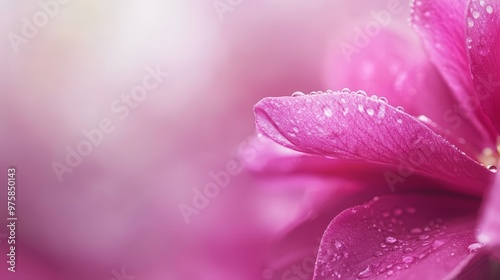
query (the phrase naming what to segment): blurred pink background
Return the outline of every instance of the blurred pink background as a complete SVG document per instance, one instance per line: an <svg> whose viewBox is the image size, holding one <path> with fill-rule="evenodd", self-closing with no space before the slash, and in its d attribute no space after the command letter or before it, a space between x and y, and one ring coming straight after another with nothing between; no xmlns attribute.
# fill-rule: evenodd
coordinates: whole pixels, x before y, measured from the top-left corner
<svg viewBox="0 0 500 280"><path fill-rule="evenodd" d="M3 36L0 46L0 173L13 166L17 169L16 213L18 218L16 230L16 273L7 271L7 228L0 226L0 279L135 279L139 280L184 279L281 279L283 268L302 256L312 256L323 225L313 230L318 236L307 241L310 248L299 253L287 251L277 240L289 226L311 218L311 193L317 192L325 183L301 185L299 180L290 183L261 180L241 167L242 161L254 161L265 148L254 141L253 105L263 97L289 95L296 91L326 90L333 86L342 87L332 81L330 59L341 53L339 46L342 42L352 43L356 27L363 27L372 17L372 12L385 9L390 1L284 1L280 0L260 1L172 1L149 0L141 1L4 1L0 2L0 32ZM95 132L104 120L114 128L109 133L103 132L86 156L59 180L53 162L65 164L68 151L87 139L82 130ZM209 206L189 215L188 224L180 209L181 204L192 206L194 198L219 172L238 167L223 189L207 201ZM159 69L166 74L138 101L127 103L122 98L130 97L135 88L153 83L149 69ZM402 12L394 15L388 27L395 32L407 33L408 2L401 1ZM7 190L0 191L1 223L7 223ZM29 29L25 20L40 23L35 32ZM334 191L328 191L325 198L336 195ZM23 27L31 38L23 36Z"/></svg>

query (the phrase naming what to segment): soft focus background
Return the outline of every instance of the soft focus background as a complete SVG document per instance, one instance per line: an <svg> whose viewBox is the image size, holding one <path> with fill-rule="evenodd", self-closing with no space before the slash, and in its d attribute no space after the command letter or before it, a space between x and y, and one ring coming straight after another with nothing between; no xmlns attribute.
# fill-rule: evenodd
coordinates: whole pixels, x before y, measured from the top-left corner
<svg viewBox="0 0 500 280"><path fill-rule="evenodd" d="M311 208L316 193L328 184L347 185L341 181L302 184L300 178L289 181L264 180L240 167L243 162L257 161L267 148L262 140L254 139L253 105L263 97L289 95L296 91L337 90L345 86L334 77L355 57L370 50L369 43L350 57L343 55L341 43L353 45L358 28L363 29L374 18L373 13L386 9L392 1L401 6L401 13L392 14L386 28L398 34L411 34L407 22L410 7L406 1L274 0L167 1L153 0L134 1L60 0L22 1L0 0L0 116L0 172L5 180L8 167L17 167L16 212L18 216L16 242L16 273L7 272L7 225L7 189L0 190L0 279L101 279L105 280L220 279L309 279L312 272L307 270L294 278L282 278L297 259L310 268L321 232L333 217L326 212L325 222L313 227L298 228L298 232L311 230L306 241L299 232L282 244L284 232L305 221L315 218ZM88 152L58 177L53 163L66 164L66 157L88 138L83 131L96 133L103 121L114 128L96 137ZM215 177L223 181L211 198L199 200L199 194ZM156 86L134 101L131 94L155 82ZM337 194L330 190L321 198L323 202ZM369 64L359 69L360 75L373 70ZM310 249L297 249L303 242L308 242ZM339 203L336 212L350 205ZM382 34L374 29L372 39ZM195 201L204 205L199 209L194 206Z"/></svg>

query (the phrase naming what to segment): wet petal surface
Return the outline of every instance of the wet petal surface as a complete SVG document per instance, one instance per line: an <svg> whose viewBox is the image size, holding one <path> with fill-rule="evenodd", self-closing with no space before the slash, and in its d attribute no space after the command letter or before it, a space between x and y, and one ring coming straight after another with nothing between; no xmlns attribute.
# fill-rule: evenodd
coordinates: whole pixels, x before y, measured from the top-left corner
<svg viewBox="0 0 500 280"><path fill-rule="evenodd" d="M309 96L266 98L259 102L255 107L257 127L261 132L283 146L305 153L350 160L360 160L393 166L401 170L398 174L389 174L388 184L405 181L414 172L449 182L454 190L476 195L482 194L492 173L431 130L422 122L379 99L366 97L364 92L353 93L349 92L331 92L333 93Z"/></svg>
<svg viewBox="0 0 500 280"><path fill-rule="evenodd" d="M377 198L364 205L354 207L339 214L331 223L323 235L317 260L314 280L339 279L387 279L442 279L460 273L460 269L476 252L480 252L483 245L475 241L474 232L476 213L478 205L477 201L442 196L410 195L402 196L395 195Z"/></svg>

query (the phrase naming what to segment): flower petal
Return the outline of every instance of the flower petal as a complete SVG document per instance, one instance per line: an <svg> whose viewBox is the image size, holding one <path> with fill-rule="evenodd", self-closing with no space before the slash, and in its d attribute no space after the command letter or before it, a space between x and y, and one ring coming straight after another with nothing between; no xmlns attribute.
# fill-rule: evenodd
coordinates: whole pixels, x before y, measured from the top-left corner
<svg viewBox="0 0 500 280"><path fill-rule="evenodd" d="M297 97L264 98L255 106L256 122L260 131L278 143L292 149L307 153L351 160L363 160L405 169L411 172L401 170L400 174L390 174L392 179L403 181L414 172L447 181L466 193L478 195L485 189L491 173L434 132L425 125L411 116L379 100L368 98L361 94L342 92L336 93Z"/></svg>
<svg viewBox="0 0 500 280"><path fill-rule="evenodd" d="M467 14L468 27L466 31L467 36L468 52L471 64L470 66L477 95L483 110L490 118L499 133L500 131L500 31L500 1L474 0L469 2L468 16Z"/></svg>
<svg viewBox="0 0 500 280"><path fill-rule="evenodd" d="M469 68L469 63L466 50L465 37L465 27L467 23L465 18L466 0L445 0L441 1L427 0L416 0L412 3L413 9L411 20L417 32L421 37L428 54L431 60L440 71L446 81L456 96L463 109L469 116L478 129L487 126L488 131L482 131L486 138L489 132L492 138L495 135L494 130L487 116L480 110L477 96L476 96Z"/></svg>
<svg viewBox="0 0 500 280"><path fill-rule="evenodd" d="M346 210L333 219L323 236L317 258L314 280L321 280L343 278L358 278L385 279L389 275L393 279L443 279L457 273L456 268L461 266L483 246L475 242L474 229L478 201L441 196L411 195L404 196L394 195L375 199L369 203Z"/></svg>

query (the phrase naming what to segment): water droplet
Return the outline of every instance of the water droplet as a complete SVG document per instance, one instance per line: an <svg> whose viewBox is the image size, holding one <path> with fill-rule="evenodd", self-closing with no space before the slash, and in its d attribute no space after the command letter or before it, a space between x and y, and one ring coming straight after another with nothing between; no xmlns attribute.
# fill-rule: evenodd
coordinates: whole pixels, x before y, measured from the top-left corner
<svg viewBox="0 0 500 280"><path fill-rule="evenodd" d="M403 252L405 253L409 253L415 251L411 248L405 248Z"/></svg>
<svg viewBox="0 0 500 280"><path fill-rule="evenodd" d="M319 94L315 91L313 91L308 94L310 95L314 95Z"/></svg>
<svg viewBox="0 0 500 280"><path fill-rule="evenodd" d="M473 11L472 14L474 19L475 19L479 18L480 14L479 11Z"/></svg>
<svg viewBox="0 0 500 280"><path fill-rule="evenodd" d="M300 91L297 91L295 92L290 96L294 97L305 96L305 94L304 93Z"/></svg>
<svg viewBox="0 0 500 280"><path fill-rule="evenodd" d="M474 22L472 18L468 17L467 20L468 27L473 27L474 26Z"/></svg>
<svg viewBox="0 0 500 280"><path fill-rule="evenodd" d="M470 245L469 244L468 248L470 252L474 252L483 247L484 245L485 244L478 243L474 243Z"/></svg>
<svg viewBox="0 0 500 280"><path fill-rule="evenodd" d="M343 103L347 103L346 99L345 98L341 98L341 102Z"/></svg>
<svg viewBox="0 0 500 280"><path fill-rule="evenodd" d="M402 119L398 119L397 122L397 123L402 124L403 123Z"/></svg>
<svg viewBox="0 0 500 280"><path fill-rule="evenodd" d="M345 117L348 113L349 111L349 108L348 107L344 107L343 112L342 112Z"/></svg>
<svg viewBox="0 0 500 280"><path fill-rule="evenodd" d="M297 133L299 132L299 129L297 127L293 127L293 131Z"/></svg>
<svg viewBox="0 0 500 280"><path fill-rule="evenodd" d="M388 272L387 270L387 275L389 276L393 275L394 271L393 270L389 270Z"/></svg>
<svg viewBox="0 0 500 280"><path fill-rule="evenodd" d="M363 112L364 108L362 104L359 104L358 106L358 110L361 112Z"/></svg>
<svg viewBox="0 0 500 280"><path fill-rule="evenodd" d="M486 12L490 14L493 12L493 9L491 5L487 5L489 6L486 6Z"/></svg>
<svg viewBox="0 0 500 280"><path fill-rule="evenodd" d="M340 249L342 246L341 242L337 241L335 241L334 245L336 249Z"/></svg>
<svg viewBox="0 0 500 280"><path fill-rule="evenodd" d="M382 243L381 242L380 247L384 248L388 246L384 243Z"/></svg>
<svg viewBox="0 0 500 280"><path fill-rule="evenodd" d="M384 103L388 103L388 99L384 97L380 97L378 100Z"/></svg>
<svg viewBox="0 0 500 280"><path fill-rule="evenodd" d="M436 249L440 247L445 244L445 242L441 240L435 240L432 245L433 248Z"/></svg>
<svg viewBox="0 0 500 280"><path fill-rule="evenodd" d="M349 88L344 88L340 91L343 93L350 93L351 92Z"/></svg>
<svg viewBox="0 0 500 280"><path fill-rule="evenodd" d="M378 251L373 254L375 257L380 257L384 254L383 253Z"/></svg>
<svg viewBox="0 0 500 280"><path fill-rule="evenodd" d="M368 108L366 111L369 116L373 116L374 114L374 110L372 108Z"/></svg>
<svg viewBox="0 0 500 280"><path fill-rule="evenodd" d="M349 257L349 253L348 252L344 252L343 254L344 258L348 258Z"/></svg>
<svg viewBox="0 0 500 280"><path fill-rule="evenodd" d="M420 254L419 254L418 258L421 259L425 258L427 255L428 254L424 252Z"/></svg>
<svg viewBox="0 0 500 280"><path fill-rule="evenodd" d="M432 122L427 116L423 115L419 115L417 118L419 121L427 123L431 123Z"/></svg>
<svg viewBox="0 0 500 280"><path fill-rule="evenodd" d="M484 6L485 5L485 1L484 0L480 0L479 2L481 6Z"/></svg>
<svg viewBox="0 0 500 280"><path fill-rule="evenodd" d="M425 240L429 238L429 235L420 235L419 238L419 240Z"/></svg>
<svg viewBox="0 0 500 280"><path fill-rule="evenodd" d="M404 263L412 263L414 261L414 257L410 256L405 256L405 258L404 256L402 260L403 262Z"/></svg>
<svg viewBox="0 0 500 280"><path fill-rule="evenodd" d="M401 106L397 106L396 109L401 112L404 112L404 108Z"/></svg>
<svg viewBox="0 0 500 280"><path fill-rule="evenodd" d="M362 96L366 96L365 97L367 96L366 92L362 90L359 90L355 93Z"/></svg>
<svg viewBox="0 0 500 280"><path fill-rule="evenodd" d="M422 229L420 228L413 228L409 231L413 234L417 234L422 233Z"/></svg>
<svg viewBox="0 0 500 280"><path fill-rule="evenodd" d="M373 271L372 273L371 269L369 265L366 269L360 272L359 272L357 276L360 278L367 278L373 275Z"/></svg>
<svg viewBox="0 0 500 280"><path fill-rule="evenodd" d="M385 241L387 244L393 244L397 242L397 239L393 237L390 236L386 238Z"/></svg>
<svg viewBox="0 0 500 280"><path fill-rule="evenodd" d="M373 100L378 100L378 96L377 95L373 95L369 98Z"/></svg>
<svg viewBox="0 0 500 280"><path fill-rule="evenodd" d="M333 116L333 112L330 108L326 107L324 109L324 115L328 117L332 117Z"/></svg>
<svg viewBox="0 0 500 280"><path fill-rule="evenodd" d="M494 165L490 165L487 167L491 172L496 173L497 171L497 167Z"/></svg>

